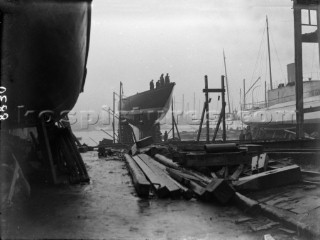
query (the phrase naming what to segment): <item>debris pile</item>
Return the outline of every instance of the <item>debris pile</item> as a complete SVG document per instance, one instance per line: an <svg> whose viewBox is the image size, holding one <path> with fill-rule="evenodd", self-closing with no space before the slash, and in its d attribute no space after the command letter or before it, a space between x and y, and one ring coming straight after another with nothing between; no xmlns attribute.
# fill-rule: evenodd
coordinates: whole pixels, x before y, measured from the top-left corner
<svg viewBox="0 0 320 240"><path fill-rule="evenodd" d="M301 181L301 174L300 167L296 165L283 166L276 168L268 168L268 157L263 150L263 146L250 144L244 145L239 145L234 143L218 144L206 144L201 146L193 145L183 146L180 151L173 152L172 149L166 151L171 153L171 158L162 154L164 146L153 145L151 138L145 138L134 144L130 151L131 155L125 154L124 156L134 184L137 194L142 197L148 197L150 192L154 192L159 198L164 198L169 197L174 199L182 197L188 199L195 197L201 200L226 204L232 200L234 200L240 204L245 200L245 205L251 205L242 197L245 197L239 193L266 189L294 183Z"/></svg>

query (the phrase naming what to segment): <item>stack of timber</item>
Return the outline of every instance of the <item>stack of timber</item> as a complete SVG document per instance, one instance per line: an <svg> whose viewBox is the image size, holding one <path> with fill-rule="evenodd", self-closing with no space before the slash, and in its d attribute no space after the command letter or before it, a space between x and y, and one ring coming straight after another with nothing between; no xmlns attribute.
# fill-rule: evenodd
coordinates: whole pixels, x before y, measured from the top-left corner
<svg viewBox="0 0 320 240"><path fill-rule="evenodd" d="M231 200L235 192L232 186L224 179L213 179L193 170L188 170L181 167L170 159L162 155L158 154L153 158L145 154L139 154L132 157L128 155L125 155L125 159L132 177L133 183L139 196L147 196L147 194L141 194L141 188L148 186L145 180L148 180L153 189L159 198L171 197L172 198L178 198L182 196L188 200L194 196L202 200L218 202L224 204Z"/></svg>
<svg viewBox="0 0 320 240"><path fill-rule="evenodd" d="M195 197L201 200L226 204L233 200L238 199L237 191L239 192L257 191L294 183L301 181L301 172L300 167L296 165L282 166L275 169L268 165L269 161L268 155L263 150L263 146L251 144L241 145L230 143L226 144L210 144L202 145L202 151L199 145L195 146L196 151L180 152L178 151L174 154L170 158L159 153L158 146L145 144L137 151L133 157L127 156L125 158L131 158L135 164L135 167L139 169L140 175L144 176L158 197L165 197L178 198L182 196L187 199ZM174 157L180 155L182 159L178 161L174 161ZM138 174L129 169L133 178ZM193 146L189 145L185 148L191 150ZM139 195L139 187L135 186ZM133 179L136 186L138 181Z"/></svg>
<svg viewBox="0 0 320 240"><path fill-rule="evenodd" d="M167 175L163 172L163 170L156 165L154 163L152 159L148 155L144 154L139 154L133 157L133 158L135 162L140 168L143 172L148 180L149 180L152 186L158 197L163 198L167 197L176 198L180 197L183 190Z"/></svg>
<svg viewBox="0 0 320 240"><path fill-rule="evenodd" d="M71 136L71 131L67 128L59 128L57 132L56 138L58 145L57 147L61 150L61 156L55 156L57 164L58 173L62 173L66 176L70 183L90 182L90 179L86 167L80 154L75 144L74 143L74 139L72 135Z"/></svg>
<svg viewBox="0 0 320 240"><path fill-rule="evenodd" d="M124 156L129 170L132 177L132 180L138 196L144 197L148 197L150 191L151 185L147 179L142 171L130 155L126 154Z"/></svg>

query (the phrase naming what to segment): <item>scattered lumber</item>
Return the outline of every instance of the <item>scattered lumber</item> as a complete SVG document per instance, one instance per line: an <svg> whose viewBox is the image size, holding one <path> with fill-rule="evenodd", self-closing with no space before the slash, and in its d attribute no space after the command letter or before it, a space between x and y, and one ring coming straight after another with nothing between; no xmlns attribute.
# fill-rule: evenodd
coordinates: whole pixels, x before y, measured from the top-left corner
<svg viewBox="0 0 320 240"><path fill-rule="evenodd" d="M210 196L208 197L211 198L211 196L215 199L220 203L225 204L229 202L233 197L235 193L235 191L233 188L226 180L222 179L212 179L212 181L206 186L205 191L206 189L206 194Z"/></svg>
<svg viewBox="0 0 320 240"><path fill-rule="evenodd" d="M240 164L236 170L231 176L229 179L234 181L239 179L239 177L243 171L244 168L244 164Z"/></svg>
<svg viewBox="0 0 320 240"><path fill-rule="evenodd" d="M192 189L195 194L201 199L208 201L217 201L223 204L227 203L234 195L234 191L232 187L223 179L212 179L209 183L200 178L198 178L195 176L178 170L167 168L167 170L172 178L173 178L184 185Z"/></svg>
<svg viewBox="0 0 320 240"><path fill-rule="evenodd" d="M186 199L191 199L193 196L193 192L189 189L182 185L174 179L170 177L171 180L180 188L182 196ZM152 157L153 164L154 164L160 169L167 175L169 176L169 174L167 170L167 167L159 162L155 161L154 157L153 159Z"/></svg>
<svg viewBox="0 0 320 240"><path fill-rule="evenodd" d="M143 197L148 197L151 186L151 185L147 179L142 171L136 163L132 158L132 157L127 154L124 155L124 156L129 170L132 178L133 184L135 188L138 195L138 196Z"/></svg>
<svg viewBox="0 0 320 240"><path fill-rule="evenodd" d="M236 192L234 197L234 201L238 208L244 210L244 212L253 213L251 214L256 213L260 211L260 206L258 202L247 197L237 192Z"/></svg>
<svg viewBox="0 0 320 240"><path fill-rule="evenodd" d="M160 185L165 187L168 191L169 195L173 198L177 198L181 196L181 190L172 180L164 171L155 164L153 159L149 156L145 154L140 154L138 155L137 155L141 160L153 173L153 174L157 176L159 181Z"/></svg>
<svg viewBox="0 0 320 240"><path fill-rule="evenodd" d="M243 152L237 152L215 153L197 153L193 152L195 153L190 153L186 154L186 157L183 162L183 165L187 167L206 167L223 166L234 165L247 164L251 164L252 158L250 154L247 154Z"/></svg>
<svg viewBox="0 0 320 240"><path fill-rule="evenodd" d="M204 182L202 179L195 176L186 172L169 168L167 168L167 172L168 172L170 176L179 182L185 185L186 186L188 186L188 181L193 181L201 185L201 186L205 186L209 183L208 182Z"/></svg>
<svg viewBox="0 0 320 240"><path fill-rule="evenodd" d="M174 162L170 159L160 154L155 154L154 159L167 167L169 167L175 169L179 169L181 168L178 164Z"/></svg>
<svg viewBox="0 0 320 240"><path fill-rule="evenodd" d="M153 145L149 145L145 147L139 148L138 149L137 144L133 144L133 146L131 148L131 152L132 156L142 153L144 153L152 156L156 154L157 152L157 148Z"/></svg>
<svg viewBox="0 0 320 240"><path fill-rule="evenodd" d="M294 183L301 181L301 174L300 167L296 165L289 166L283 167L280 168L264 172L241 178L233 184L237 190L259 190L271 188Z"/></svg>
<svg viewBox="0 0 320 240"><path fill-rule="evenodd" d="M137 141L136 140L136 144L137 148L143 148L148 146L154 143L153 139L150 135L149 137L146 137Z"/></svg>
<svg viewBox="0 0 320 240"><path fill-rule="evenodd" d="M157 195L161 198L166 197L169 195L169 191L160 177L156 174L141 160L138 155L137 155L133 157L133 158L136 163L141 169L143 171L147 178L150 182Z"/></svg>

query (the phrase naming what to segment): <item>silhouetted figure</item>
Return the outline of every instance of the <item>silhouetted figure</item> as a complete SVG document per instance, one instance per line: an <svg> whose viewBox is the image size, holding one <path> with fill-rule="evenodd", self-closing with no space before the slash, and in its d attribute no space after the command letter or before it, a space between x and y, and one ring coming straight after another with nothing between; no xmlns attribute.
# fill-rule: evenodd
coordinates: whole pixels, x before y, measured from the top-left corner
<svg viewBox="0 0 320 240"><path fill-rule="evenodd" d="M245 139L245 135L243 130L240 131L239 139L240 141L244 141Z"/></svg>
<svg viewBox="0 0 320 240"><path fill-rule="evenodd" d="M165 83L163 75L165 74L161 74L160 79L160 86L163 87Z"/></svg>
<svg viewBox="0 0 320 240"><path fill-rule="evenodd" d="M165 77L165 83L166 85L170 83L170 79L168 73L167 73Z"/></svg>
<svg viewBox="0 0 320 240"><path fill-rule="evenodd" d="M150 90L154 90L154 83L152 79L150 82Z"/></svg>
<svg viewBox="0 0 320 240"><path fill-rule="evenodd" d="M167 141L168 139L168 135L167 131L165 131L163 139L165 140L163 141Z"/></svg>
<svg viewBox="0 0 320 240"><path fill-rule="evenodd" d="M159 79L156 83L156 89L160 88L160 81Z"/></svg>

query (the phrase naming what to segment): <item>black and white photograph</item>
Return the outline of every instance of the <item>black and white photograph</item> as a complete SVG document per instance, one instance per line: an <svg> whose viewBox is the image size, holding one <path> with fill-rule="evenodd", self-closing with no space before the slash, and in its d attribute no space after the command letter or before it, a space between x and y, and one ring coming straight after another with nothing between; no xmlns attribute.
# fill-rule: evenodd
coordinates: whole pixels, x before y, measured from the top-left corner
<svg viewBox="0 0 320 240"><path fill-rule="evenodd" d="M301 240L320 239L320 0L73 0L0 0L0 239L20 239L194 240Z"/></svg>

